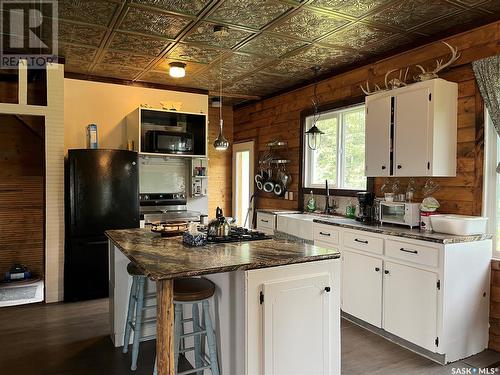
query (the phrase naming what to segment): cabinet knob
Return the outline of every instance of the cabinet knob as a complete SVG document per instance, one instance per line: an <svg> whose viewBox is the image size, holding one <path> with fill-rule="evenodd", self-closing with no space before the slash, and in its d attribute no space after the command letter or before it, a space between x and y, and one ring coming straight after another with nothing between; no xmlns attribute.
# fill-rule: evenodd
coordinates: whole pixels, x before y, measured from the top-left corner
<svg viewBox="0 0 500 375"><path fill-rule="evenodd" d="M401 169L403 167L401 165L397 165L397 169Z"/></svg>
<svg viewBox="0 0 500 375"><path fill-rule="evenodd" d="M331 290L332 289L328 286L324 288L325 292L330 292Z"/></svg>
<svg viewBox="0 0 500 375"><path fill-rule="evenodd" d="M390 273L389 270L385 270L384 272L385 274L389 274Z"/></svg>
<svg viewBox="0 0 500 375"><path fill-rule="evenodd" d="M386 168L386 166L384 165L380 167L382 168L380 169L385 170Z"/></svg>
<svg viewBox="0 0 500 375"><path fill-rule="evenodd" d="M375 267L375 271L378 272L380 271L380 268L379 267Z"/></svg>

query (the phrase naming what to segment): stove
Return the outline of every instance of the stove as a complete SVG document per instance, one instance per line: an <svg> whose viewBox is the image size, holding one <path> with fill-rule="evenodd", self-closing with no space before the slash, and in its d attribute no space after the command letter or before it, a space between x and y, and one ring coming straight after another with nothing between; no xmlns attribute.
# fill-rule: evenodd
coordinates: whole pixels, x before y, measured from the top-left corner
<svg viewBox="0 0 500 375"><path fill-rule="evenodd" d="M241 227L231 227L230 231L229 236L215 236L207 235L207 243L222 243L241 242L262 240L271 239L272 237L262 232L256 231Z"/></svg>
<svg viewBox="0 0 500 375"><path fill-rule="evenodd" d="M139 195L140 211L141 219L145 220L145 224L149 225L153 223L167 223L185 221L185 222L196 221L200 221L201 212L195 211L187 210L187 200L184 193L145 193Z"/></svg>

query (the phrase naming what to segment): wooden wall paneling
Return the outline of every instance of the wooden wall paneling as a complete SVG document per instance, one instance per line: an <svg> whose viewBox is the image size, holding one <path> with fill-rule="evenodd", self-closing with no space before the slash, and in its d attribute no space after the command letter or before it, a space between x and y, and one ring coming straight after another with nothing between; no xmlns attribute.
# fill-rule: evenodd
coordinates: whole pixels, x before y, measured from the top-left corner
<svg viewBox="0 0 500 375"><path fill-rule="evenodd" d="M500 260L492 260L491 267L491 279L490 302L490 327L489 344L489 348L500 351Z"/></svg>
<svg viewBox="0 0 500 375"><path fill-rule="evenodd" d="M209 161L208 164L208 172L209 176L208 185L208 209L209 217L214 218L216 207L221 207L226 216L232 216L232 154L233 134L233 112L232 107L223 106L224 134L230 143L229 149L225 151L218 151L214 149L213 144L219 133L219 108L209 107L208 154Z"/></svg>
<svg viewBox="0 0 500 375"><path fill-rule="evenodd" d="M44 275L45 258L44 254L45 244L44 228L45 220L44 197L45 193L44 176L44 140L43 133L44 117L38 116L0 115L0 180L0 275L6 272L15 263L20 263L26 265L37 275Z"/></svg>
<svg viewBox="0 0 500 375"><path fill-rule="evenodd" d="M40 69L28 69L27 86L27 105L34 105L47 106L47 73L46 68Z"/></svg>
<svg viewBox="0 0 500 375"><path fill-rule="evenodd" d="M19 86L18 81L19 73L18 69L0 69L0 103L17 104L19 99L18 96L18 92Z"/></svg>
<svg viewBox="0 0 500 375"><path fill-rule="evenodd" d="M475 215L479 215L482 195L483 133L482 103L470 63L477 59L500 53L500 21L466 32L445 39L448 43L459 48L462 57L448 70L442 73L441 77L459 84L457 166L457 176L453 178L435 178L436 182L441 185L441 190L434 195L441 202L441 211ZM313 93L313 84L235 109L234 114L235 129L234 134L235 141L251 138L256 138L256 149L261 150L264 143L274 136L280 136L291 145L292 158L296 164L292 165L298 169L299 163L301 128L300 112L312 109L311 100ZM359 85L368 79L373 88L373 83L383 84L385 73L390 69L400 69L410 65L421 64L427 67L434 67L436 59L445 57L448 52L441 42L438 41L427 45L386 58L373 64L355 69L324 80L318 83L317 90L321 102L326 104L349 99L362 95ZM299 208L298 195L294 193L294 201L289 201L272 196L260 197L257 203L257 208ZM380 187L385 180L381 178L376 178L374 184L376 191L380 196ZM290 187L291 191L298 192L299 174ZM426 179L417 179L418 184L423 185ZM407 179L400 178L404 188ZM423 198L417 194L416 200ZM410 76L417 74L413 71Z"/></svg>

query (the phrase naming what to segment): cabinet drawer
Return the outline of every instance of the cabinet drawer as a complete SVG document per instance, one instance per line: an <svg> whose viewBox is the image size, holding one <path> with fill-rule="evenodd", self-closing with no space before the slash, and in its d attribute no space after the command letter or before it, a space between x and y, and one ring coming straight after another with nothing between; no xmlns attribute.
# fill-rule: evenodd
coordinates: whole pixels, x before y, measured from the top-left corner
<svg viewBox="0 0 500 375"><path fill-rule="evenodd" d="M333 226L329 225L318 224L314 224L313 229L313 237L314 241L319 241L335 245L339 245L340 235L340 231Z"/></svg>
<svg viewBox="0 0 500 375"><path fill-rule="evenodd" d="M358 231L354 232L344 232L343 237L343 242L344 246L354 249L362 250L376 254L383 254L384 243L384 239L366 235L365 232Z"/></svg>
<svg viewBox="0 0 500 375"><path fill-rule="evenodd" d="M386 255L390 257L407 261L432 267L438 267L438 256L439 252L436 248L413 244L392 240L386 240Z"/></svg>
<svg viewBox="0 0 500 375"><path fill-rule="evenodd" d="M274 230L275 226L275 221L276 216L272 214L262 213L258 212L257 215L257 228L261 227Z"/></svg>

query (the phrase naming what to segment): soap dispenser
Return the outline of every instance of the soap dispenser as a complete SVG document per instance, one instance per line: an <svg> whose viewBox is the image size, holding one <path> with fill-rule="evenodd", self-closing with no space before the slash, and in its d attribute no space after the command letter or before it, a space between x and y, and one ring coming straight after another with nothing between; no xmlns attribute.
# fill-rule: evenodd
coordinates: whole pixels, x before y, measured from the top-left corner
<svg viewBox="0 0 500 375"><path fill-rule="evenodd" d="M306 207L307 211L312 212L314 212L315 211L317 207L316 200L314 196L312 189L310 192L310 198L308 199Z"/></svg>

